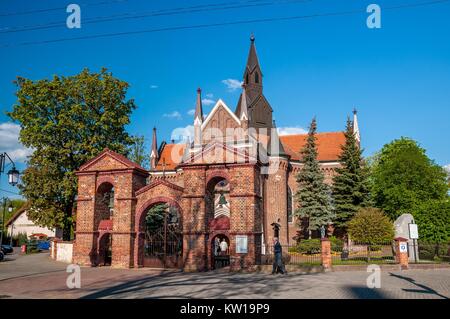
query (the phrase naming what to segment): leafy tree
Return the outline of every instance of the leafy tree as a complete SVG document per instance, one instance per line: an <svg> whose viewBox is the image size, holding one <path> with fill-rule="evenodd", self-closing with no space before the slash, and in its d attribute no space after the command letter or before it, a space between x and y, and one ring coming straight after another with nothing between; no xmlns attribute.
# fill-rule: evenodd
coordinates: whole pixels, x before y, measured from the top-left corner
<svg viewBox="0 0 450 319"><path fill-rule="evenodd" d="M31 208L27 216L39 225L63 228L64 239L70 239L71 226L77 188L75 172L83 163L99 154L105 147L125 155L131 140L124 126L130 123L130 114L135 107L134 100L125 98L129 84L116 78L104 68L98 73L92 73L85 69L75 76L55 76L50 80L46 79L35 81L20 77L15 82L17 86L17 102L8 114L12 120L19 122L21 126L20 139L22 144L34 150L28 161L28 167L24 173L20 187L22 193L30 202Z"/></svg>
<svg viewBox="0 0 450 319"><path fill-rule="evenodd" d="M308 220L307 228L310 239L312 230L317 230L321 227L331 223L332 217L332 211L330 193L330 189L324 182L324 176L322 172L317 158L318 154L316 143L316 135L317 125L315 117L310 126L306 144L301 152L303 167L296 177L298 188L295 198L298 203L298 208L295 213L298 217Z"/></svg>
<svg viewBox="0 0 450 319"><path fill-rule="evenodd" d="M128 158L134 162L147 169L148 169L149 163L149 156L150 156L146 150L145 145L145 140L144 136L133 136L132 138L133 142L131 146L129 147L129 151Z"/></svg>
<svg viewBox="0 0 450 319"><path fill-rule="evenodd" d="M368 205L370 200L369 196L370 188L368 181L368 168L365 164L362 155L362 150L358 144L353 129L353 124L348 117L345 134L346 142L342 147L342 151L339 160L341 167L336 169L336 174L333 179L333 193L334 207L336 216L334 222L335 227L345 230L348 222L360 208Z"/></svg>
<svg viewBox="0 0 450 319"><path fill-rule="evenodd" d="M413 214L415 221L418 225L420 240L429 243L447 243L450 239L450 201L439 201L433 200L422 203L414 210Z"/></svg>
<svg viewBox="0 0 450 319"><path fill-rule="evenodd" d="M373 166L371 179L373 184L372 190L374 202L376 206L384 210L389 217L394 220L402 214L412 212L422 203L431 200L444 200L447 196L448 187L446 181L446 175L442 167L437 165L427 157L425 150L419 146L417 142L411 139L403 137L384 146L376 158Z"/></svg>
<svg viewBox="0 0 450 319"><path fill-rule="evenodd" d="M385 243L393 240L394 236L394 226L390 219L378 208L366 207L368 208L361 208L349 222L348 225L348 231L351 239L357 242L366 243L371 245Z"/></svg>
<svg viewBox="0 0 450 319"><path fill-rule="evenodd" d="M149 209L146 215L146 219L147 231L149 232L153 232L157 230L164 225L164 220L168 208L167 204L162 203L153 206Z"/></svg>

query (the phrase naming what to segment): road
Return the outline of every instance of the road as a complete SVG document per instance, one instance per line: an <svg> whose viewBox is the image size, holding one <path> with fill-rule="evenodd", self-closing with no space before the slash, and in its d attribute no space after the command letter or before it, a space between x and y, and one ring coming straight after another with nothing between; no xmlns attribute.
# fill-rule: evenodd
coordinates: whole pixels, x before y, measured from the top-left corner
<svg viewBox="0 0 450 319"><path fill-rule="evenodd" d="M292 273L286 276L261 273L219 273L215 272L199 273L185 273L177 271L164 271L152 269L113 269L105 267L93 268L81 268L81 289L69 289L66 284L67 279L66 264L52 261L47 253L30 255L9 255L6 261L0 263L0 298L169 298L200 298L243 299L248 298L265 299L269 298L304 299L318 298L333 299L374 299L387 298L410 299L450 299L450 269L394 271L381 271L381 289L369 289L366 284L368 273L364 271L347 271L310 274Z"/></svg>

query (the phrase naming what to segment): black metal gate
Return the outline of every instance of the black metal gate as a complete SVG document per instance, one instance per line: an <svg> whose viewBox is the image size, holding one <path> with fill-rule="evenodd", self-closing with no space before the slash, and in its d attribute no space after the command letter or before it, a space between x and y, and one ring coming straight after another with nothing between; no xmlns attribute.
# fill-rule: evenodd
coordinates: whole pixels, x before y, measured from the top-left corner
<svg viewBox="0 0 450 319"><path fill-rule="evenodd" d="M167 268L180 268L182 265L182 230L179 215L177 209L169 209L164 215L163 220L158 222L159 225L152 225L157 227L156 228L147 226L145 237L144 267Z"/></svg>

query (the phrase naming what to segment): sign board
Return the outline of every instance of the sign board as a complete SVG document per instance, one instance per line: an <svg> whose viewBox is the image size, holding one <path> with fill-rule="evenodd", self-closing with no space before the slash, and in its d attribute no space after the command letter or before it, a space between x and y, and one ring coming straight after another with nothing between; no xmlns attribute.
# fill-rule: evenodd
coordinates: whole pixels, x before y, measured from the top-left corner
<svg viewBox="0 0 450 319"><path fill-rule="evenodd" d="M236 253L239 254L244 254L248 253L248 236L244 235L237 235L235 239L236 239Z"/></svg>
<svg viewBox="0 0 450 319"><path fill-rule="evenodd" d="M417 224L409 224L409 235L410 239L419 239L418 227Z"/></svg>
<svg viewBox="0 0 450 319"><path fill-rule="evenodd" d="M401 242L403 243L400 243L399 247L400 253L407 253L407 243L405 242Z"/></svg>

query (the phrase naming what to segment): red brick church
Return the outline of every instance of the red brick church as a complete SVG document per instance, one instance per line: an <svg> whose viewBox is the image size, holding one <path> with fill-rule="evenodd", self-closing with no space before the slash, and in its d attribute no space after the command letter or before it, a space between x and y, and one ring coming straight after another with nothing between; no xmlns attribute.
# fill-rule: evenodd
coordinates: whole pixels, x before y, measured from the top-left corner
<svg viewBox="0 0 450 319"><path fill-rule="evenodd" d="M207 270L230 265L231 269L245 268L258 264L265 253L265 246L271 243L273 237L279 237L282 244L293 244L298 233L298 224L293 215L295 208L293 197L297 190L295 176L302 166L300 152L305 142L306 135L294 135L278 136L272 116L273 110L263 93L263 76L252 36L247 62L243 75L242 92L234 111L219 99L207 117L203 115L200 88L198 92L194 119L194 138L183 143L157 145L156 128L153 132L150 170L146 170L125 157L107 149L81 167L77 173L78 183L76 234L73 259L75 263L86 265L110 265L114 267L174 267L192 271ZM327 183L331 182L342 144L346 141L343 132L318 133L318 155ZM159 215L148 218L154 207L159 207ZM355 112L355 133L359 140L359 131Z"/></svg>

